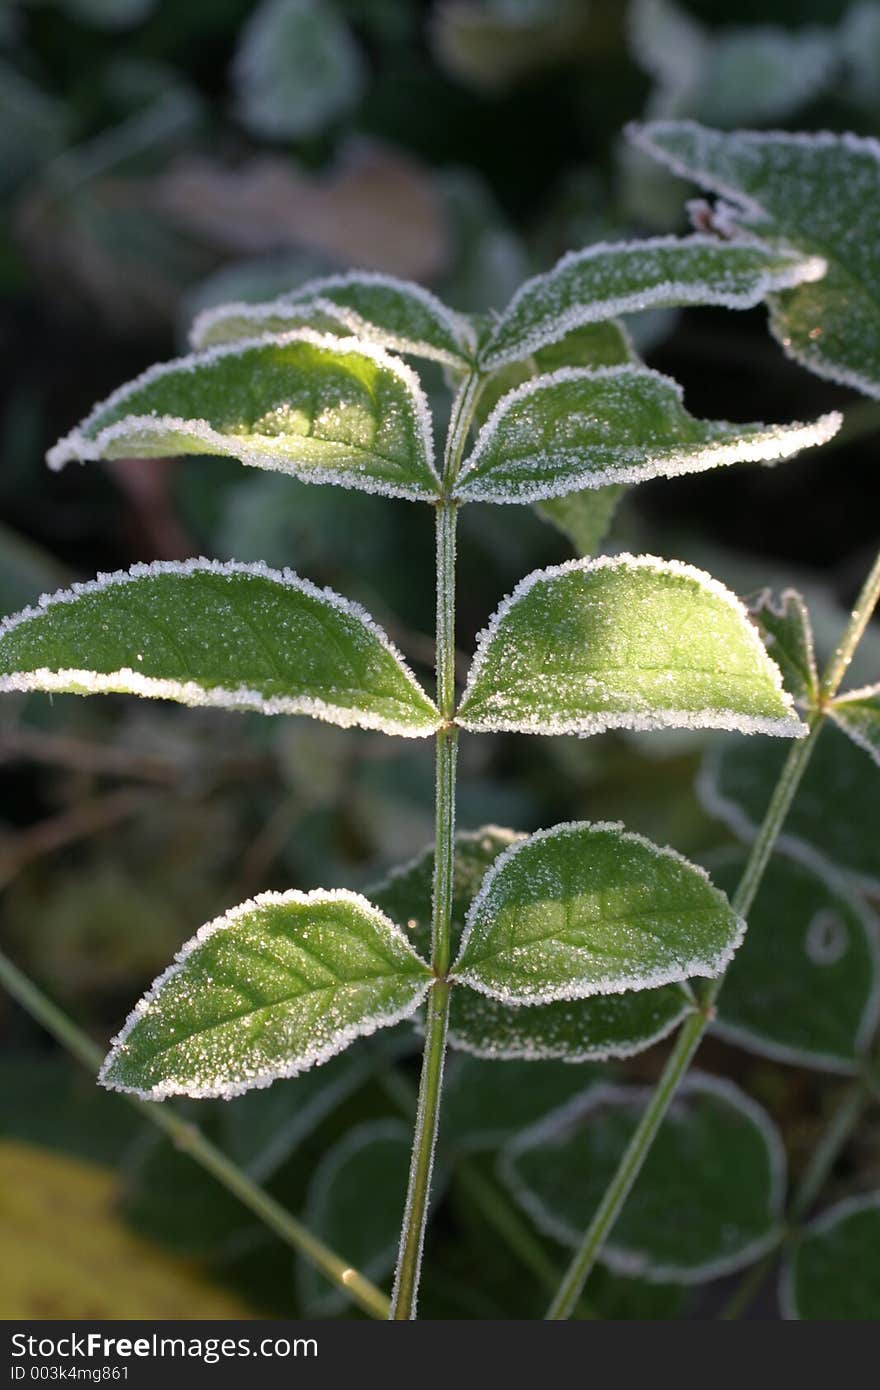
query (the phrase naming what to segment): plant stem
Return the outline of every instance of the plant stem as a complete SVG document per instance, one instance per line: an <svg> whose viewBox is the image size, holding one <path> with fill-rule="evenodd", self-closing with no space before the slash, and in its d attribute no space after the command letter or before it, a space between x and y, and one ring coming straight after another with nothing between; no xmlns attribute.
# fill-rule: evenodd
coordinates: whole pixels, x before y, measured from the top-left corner
<svg viewBox="0 0 880 1390"><path fill-rule="evenodd" d="M193 1124L179 1115L169 1103L149 1103L127 1094L122 1098L168 1136L174 1144L213 1176L286 1243L309 1260L331 1281L373 1318L383 1319L388 1317L389 1301L377 1287L317 1238L268 1193L255 1183L243 1172ZM16 1001L94 1076L104 1058L98 1046L7 957L0 951L0 979Z"/></svg>
<svg viewBox="0 0 880 1390"><path fill-rule="evenodd" d="M390 1316L397 1321L415 1318L419 1279L438 1126L451 990L446 978L451 956L451 927L454 878L457 729L455 725L455 590L457 505L450 498L482 385L480 375L472 372L461 384L453 403L444 456L442 494L436 506L436 636L437 702L443 721L436 737L435 784L435 854L432 903L432 963L435 979L428 996L426 1031L412 1154Z"/></svg>
<svg viewBox="0 0 880 1390"><path fill-rule="evenodd" d="M556 1321L569 1317L600 1252L651 1149L654 1138L714 1014L724 975L709 983L701 998L702 1009L683 1024L655 1091L561 1283L545 1317ZM810 713L808 736L791 747L739 884L731 902L738 915L746 916L751 906L826 717L827 706L834 697L880 596L880 557L878 553L836 649L821 680L819 706Z"/></svg>

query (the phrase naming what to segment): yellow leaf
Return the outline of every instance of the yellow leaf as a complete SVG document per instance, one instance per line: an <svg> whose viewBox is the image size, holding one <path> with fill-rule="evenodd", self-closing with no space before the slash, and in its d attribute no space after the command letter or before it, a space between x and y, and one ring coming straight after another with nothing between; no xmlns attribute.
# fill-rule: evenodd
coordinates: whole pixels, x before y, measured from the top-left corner
<svg viewBox="0 0 880 1390"><path fill-rule="evenodd" d="M250 1319L254 1311L205 1280L197 1269L130 1232L118 1214L119 1182L115 1174L97 1165L20 1142L0 1141L0 1225L5 1256L0 1265L0 1317L11 1319Z"/></svg>

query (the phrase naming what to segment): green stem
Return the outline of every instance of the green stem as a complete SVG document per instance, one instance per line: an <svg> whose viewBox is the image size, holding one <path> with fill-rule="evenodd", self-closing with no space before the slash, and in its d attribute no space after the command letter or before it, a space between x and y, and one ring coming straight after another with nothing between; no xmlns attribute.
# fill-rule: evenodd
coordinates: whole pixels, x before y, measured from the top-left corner
<svg viewBox="0 0 880 1390"><path fill-rule="evenodd" d="M451 958L451 931L454 876L457 731L455 724L455 595L457 506L450 498L482 385L481 377L475 372L462 382L453 403L444 457L442 494L436 508L436 633L437 701L443 721L436 738L435 788L435 855L432 912L432 963L435 979L428 996L425 1041L411 1161L390 1316L397 1321L415 1318L434 1154L437 1138L450 1000L450 985L445 981Z"/></svg>
<svg viewBox="0 0 880 1390"><path fill-rule="evenodd" d="M576 1253L547 1312L547 1319L559 1320L569 1317L603 1246L648 1155L658 1129L714 1015L715 1005L723 983L722 976L710 983L703 993L701 1012L690 1017L682 1027L657 1086ZM825 717L827 706L834 697L880 596L880 558L878 554L821 682L819 707L810 714L808 735L791 748L731 904L740 916L745 916L751 908L770 857L811 756Z"/></svg>
<svg viewBox="0 0 880 1390"><path fill-rule="evenodd" d="M315 1236L244 1173L194 1125L180 1116L169 1103L149 1103L126 1094L123 1098L169 1137L175 1145L211 1174L279 1237L313 1264L367 1313L378 1319L388 1318L389 1302L385 1295L367 1279ZM0 979L15 1000L94 1076L104 1058L97 1045L10 960L0 951Z"/></svg>

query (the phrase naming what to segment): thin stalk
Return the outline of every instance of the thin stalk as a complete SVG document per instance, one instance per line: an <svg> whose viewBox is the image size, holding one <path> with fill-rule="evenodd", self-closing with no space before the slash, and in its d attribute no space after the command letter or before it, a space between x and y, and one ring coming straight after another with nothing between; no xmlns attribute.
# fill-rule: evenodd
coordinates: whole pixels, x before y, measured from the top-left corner
<svg viewBox="0 0 880 1390"><path fill-rule="evenodd" d="M683 1025L653 1095L561 1283L545 1317L558 1321L569 1317L600 1252L651 1149L654 1138L713 1017L724 975L711 982L702 994L701 1012L690 1017ZM731 905L743 917L750 909L825 719L828 705L832 702L880 596L880 557L878 553L836 649L821 680L818 707L810 713L808 736L791 747Z"/></svg>
<svg viewBox="0 0 880 1390"><path fill-rule="evenodd" d="M386 1296L357 1270L318 1239L270 1195L244 1173L194 1125L179 1115L169 1103L148 1103L126 1093L123 1098L170 1138L174 1144L214 1177L279 1237L307 1259L369 1315L379 1319L387 1318L390 1304ZM0 979L15 1000L94 1076L104 1058L97 1045L10 960L0 951Z"/></svg>
<svg viewBox="0 0 880 1390"><path fill-rule="evenodd" d="M482 385L481 377L475 372L463 380L453 403L444 456L442 491L436 510L436 633L437 701L443 722L436 736L435 781L435 855L432 910L432 966L435 978L428 997L425 1040L412 1154L390 1316L397 1321L415 1318L420 1271L439 1118L451 988L446 979L451 957L451 920L454 876L457 731L455 724L455 582L457 505L450 498Z"/></svg>

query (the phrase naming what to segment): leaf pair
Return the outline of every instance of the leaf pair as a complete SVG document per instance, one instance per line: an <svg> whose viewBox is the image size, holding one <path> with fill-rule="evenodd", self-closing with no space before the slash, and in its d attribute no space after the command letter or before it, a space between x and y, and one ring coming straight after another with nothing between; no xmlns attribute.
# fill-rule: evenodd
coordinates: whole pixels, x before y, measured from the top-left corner
<svg viewBox="0 0 880 1390"><path fill-rule="evenodd" d="M304 713L337 725L354 725L408 737L427 736L439 726L440 715L388 638L359 606L283 571L202 560L141 566L57 593L0 624L0 689L67 691L84 694L114 691L269 714ZM619 557L569 563L532 574L502 603L483 634L456 717L466 729L592 734L608 728L713 727L791 736L805 731L745 611L733 595L698 569L647 557Z"/></svg>
<svg viewBox="0 0 880 1390"><path fill-rule="evenodd" d="M716 974L726 966L744 931L725 897L693 864L617 826L572 823L523 839L491 830L460 844L455 917L462 911L462 885L486 875L468 910L453 971L452 1037L468 1050L512 1057L558 1056L570 1060L635 1052L669 1031L689 1007L680 989L661 990L697 974ZM380 907L355 894L340 892L265 894L203 927L132 1012L102 1070L103 1083L157 1100L175 1092L196 1096L233 1095L307 1069L343 1050L355 1038L413 1014L431 986L432 971L382 906L405 921L416 944L424 945L429 897L430 855L375 891Z"/></svg>

